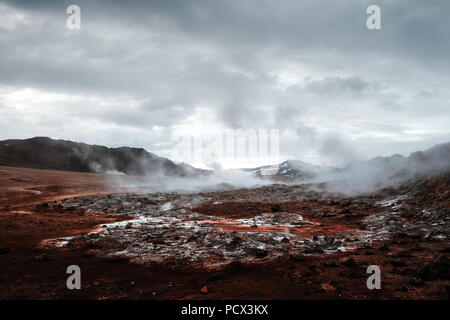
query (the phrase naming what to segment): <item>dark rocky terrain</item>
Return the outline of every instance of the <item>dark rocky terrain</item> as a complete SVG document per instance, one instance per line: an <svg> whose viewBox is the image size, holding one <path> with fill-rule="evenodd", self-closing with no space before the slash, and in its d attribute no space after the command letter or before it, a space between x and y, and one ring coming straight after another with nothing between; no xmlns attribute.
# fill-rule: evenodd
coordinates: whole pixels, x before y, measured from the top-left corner
<svg viewBox="0 0 450 320"><path fill-rule="evenodd" d="M377 158L370 161L349 166L330 180L302 182L306 172L293 172L294 168L312 171L322 170L303 163L286 162L276 170L298 180L241 188L226 184L216 188L182 190L182 180L188 186L192 181L182 167L139 149L121 148L113 149L41 138L20 141L1 141L1 159L10 165L36 166L65 168L69 171L0 167L0 270L0 298L7 299L361 299L448 299L450 294L450 194L449 143L404 157ZM177 192L146 185L147 176L98 174L74 171L106 171L114 169L132 174L152 172L156 168L166 175L184 176L186 180L176 179ZM83 270L82 290L68 290L66 286L66 267L75 264ZM380 266L382 286L380 290L369 290L366 285L367 268L372 265ZM133 164L134 160L143 158L151 170ZM113 166L105 157L115 158ZM93 170L92 163L101 164Z"/></svg>
<svg viewBox="0 0 450 320"><path fill-rule="evenodd" d="M324 185L289 185L277 184L256 188L184 193L113 190L109 188L107 175L1 167L0 184L0 238L1 298L6 299L351 299L447 299L450 291L450 226L450 172L417 177L398 186L381 189L371 194L350 196L326 190ZM83 271L82 290L67 290L65 283L67 265L78 264ZM381 270L381 290L369 290L366 286L368 265L378 265ZM121 179L137 179L130 175Z"/></svg>

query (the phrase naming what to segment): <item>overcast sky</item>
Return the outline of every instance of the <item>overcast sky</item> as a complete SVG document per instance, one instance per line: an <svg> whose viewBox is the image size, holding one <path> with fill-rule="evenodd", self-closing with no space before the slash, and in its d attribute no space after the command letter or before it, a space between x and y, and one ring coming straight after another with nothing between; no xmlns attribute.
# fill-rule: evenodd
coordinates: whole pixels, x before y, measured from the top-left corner
<svg viewBox="0 0 450 320"><path fill-rule="evenodd" d="M140 146L159 155L170 157L173 146L171 139L173 132L199 133L212 129L280 129L280 158L298 159L314 163L342 165L350 161L397 153L404 154L450 141L450 1L444 0L282 0L250 0L74 1L0 1L0 139L47 136L109 146ZM69 30L66 26L66 7L75 3L81 7L81 30ZM381 6L381 30L368 30L366 9L371 3Z"/></svg>

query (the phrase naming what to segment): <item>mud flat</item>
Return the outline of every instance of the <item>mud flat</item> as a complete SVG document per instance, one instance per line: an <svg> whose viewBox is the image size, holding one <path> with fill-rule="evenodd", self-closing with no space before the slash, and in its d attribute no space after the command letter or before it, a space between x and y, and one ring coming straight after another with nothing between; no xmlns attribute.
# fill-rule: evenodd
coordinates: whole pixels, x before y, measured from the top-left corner
<svg viewBox="0 0 450 320"><path fill-rule="evenodd" d="M255 188L193 193L157 192L149 190L125 190L115 187L108 175L0 167L0 213L1 239L0 258L1 276L0 298L9 299L319 299L445 299L449 296L450 248L449 238L450 180L448 174L411 182L394 189L381 190L375 194L350 197L341 194L315 191L304 185L290 186L279 184ZM82 290L68 290L65 285L67 265L78 264L82 271ZM366 286L368 265L381 266L382 290L368 290ZM135 181L140 177L126 177Z"/></svg>

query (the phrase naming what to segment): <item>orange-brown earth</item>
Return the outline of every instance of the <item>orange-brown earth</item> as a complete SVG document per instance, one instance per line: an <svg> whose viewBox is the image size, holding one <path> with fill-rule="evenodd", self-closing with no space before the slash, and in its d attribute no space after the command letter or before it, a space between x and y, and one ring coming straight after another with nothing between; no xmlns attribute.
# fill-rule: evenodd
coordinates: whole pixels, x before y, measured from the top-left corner
<svg viewBox="0 0 450 320"><path fill-rule="evenodd" d="M191 262L180 260L175 263L171 260L141 264L131 263L128 258L118 256L106 257L92 252L88 242L80 240L75 245L62 247L42 246L42 240L84 234L96 229L102 224L132 219L129 215L120 215L108 211L102 212L83 207L65 206L60 200L86 196L102 198L106 195L125 191L110 187L110 177L105 175L4 167L0 167L0 298L6 299L343 299L444 299L449 297L448 263L450 248L448 241L409 232L399 232L383 240L358 246L353 250L326 253L318 251L295 253L289 251L272 259L255 259L249 263L233 262L218 269L190 268ZM288 229L300 237L329 236L366 229L361 219L384 211L381 205L323 201L308 198L281 202L279 208L274 207L274 203L242 199L235 201L241 194L240 190L214 194L221 203L203 203L191 208L201 215L223 218L210 223L219 230L271 233L276 231L277 226L249 226L236 225L236 219L252 218L265 212L294 213L302 216L312 224ZM448 179L443 182L438 179L425 185L431 191L413 204L419 209L437 198L449 210ZM66 286L66 267L76 264L82 269L82 290L68 290ZM381 269L382 289L370 291L366 285L366 267L377 264ZM407 218L413 214L407 210L400 213ZM317 211L330 213L318 216ZM378 195L374 201L384 199Z"/></svg>

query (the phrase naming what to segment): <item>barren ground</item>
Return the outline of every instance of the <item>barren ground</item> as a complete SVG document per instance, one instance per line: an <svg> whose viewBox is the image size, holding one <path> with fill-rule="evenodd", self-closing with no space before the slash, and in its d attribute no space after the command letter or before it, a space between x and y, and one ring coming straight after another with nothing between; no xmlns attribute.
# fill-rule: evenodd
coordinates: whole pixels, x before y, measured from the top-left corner
<svg viewBox="0 0 450 320"><path fill-rule="evenodd" d="M275 185L258 188L188 194L178 193L149 193L144 190L129 191L109 187L110 177L105 175L5 167L0 167L0 299L344 299L444 299L449 297L450 247L449 241L450 175L443 175L368 196L352 197L313 191L304 186ZM75 264L82 269L82 290L66 289L66 267ZM382 290L368 290L366 285L368 265L377 265L381 268ZM133 176L122 179L139 179Z"/></svg>

